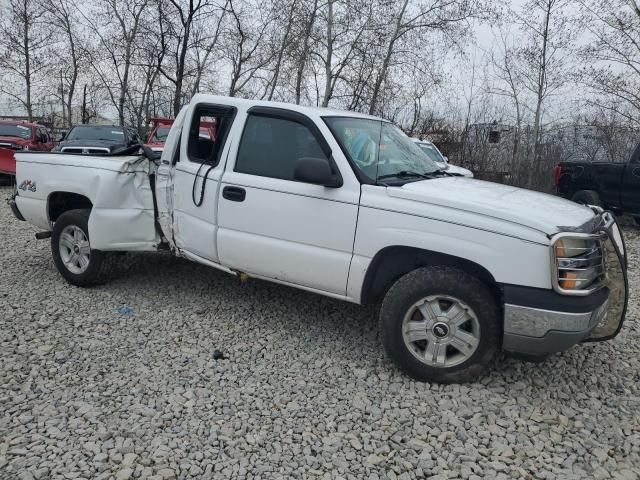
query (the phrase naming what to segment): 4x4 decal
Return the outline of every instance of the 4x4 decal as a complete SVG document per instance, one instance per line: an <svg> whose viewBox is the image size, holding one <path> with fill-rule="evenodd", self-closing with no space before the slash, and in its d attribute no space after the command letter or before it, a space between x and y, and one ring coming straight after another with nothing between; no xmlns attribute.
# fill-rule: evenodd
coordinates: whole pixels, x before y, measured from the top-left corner
<svg viewBox="0 0 640 480"><path fill-rule="evenodd" d="M18 188L23 191L24 191L28 190L32 192L36 192L37 188L37 185L35 181L29 180L24 180L19 186Z"/></svg>

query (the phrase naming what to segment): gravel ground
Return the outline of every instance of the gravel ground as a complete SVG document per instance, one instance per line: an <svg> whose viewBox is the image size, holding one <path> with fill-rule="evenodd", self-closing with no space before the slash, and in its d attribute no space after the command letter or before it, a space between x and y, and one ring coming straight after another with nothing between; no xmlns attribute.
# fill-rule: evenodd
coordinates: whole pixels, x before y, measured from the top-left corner
<svg viewBox="0 0 640 480"><path fill-rule="evenodd" d="M0 479L249 478L366 478L370 479L453 478L597 478L639 479L640 475L640 340L638 296L632 297L626 327L615 341L580 346L538 365L503 358L493 373L475 384L443 386L418 383L403 376L385 358L377 339L375 311L256 280L242 285L226 274L164 255L134 256L128 269L108 285L83 291L64 282L55 270L47 241L35 241L32 228L14 219L3 201L0 205L0 229L4 252L0 260ZM640 285L640 231L632 225L625 229L629 245L631 288L636 293ZM0 199L8 197L10 189L2 188Z"/></svg>

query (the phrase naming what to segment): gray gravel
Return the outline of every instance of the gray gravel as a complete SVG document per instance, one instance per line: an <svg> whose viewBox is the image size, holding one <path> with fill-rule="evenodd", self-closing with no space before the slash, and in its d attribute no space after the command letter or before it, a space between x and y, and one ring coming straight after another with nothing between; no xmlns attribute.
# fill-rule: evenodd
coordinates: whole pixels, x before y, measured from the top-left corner
<svg viewBox="0 0 640 480"><path fill-rule="evenodd" d="M0 208L3 253L0 262L0 478L20 479L327 478L399 479L428 478L638 479L640 475L640 340L638 295L632 298L626 327L614 342L581 346L538 365L503 358L494 372L475 385L445 386L416 383L402 375L386 360L377 339L375 311L256 280L243 285L225 274L164 255L140 255L132 258L130 267L108 285L84 291L64 283L54 268L47 241L35 241L32 228L13 219L3 201ZM625 229L630 250L631 289L636 292L640 286L640 231L632 225ZM3 187L0 200L11 193Z"/></svg>

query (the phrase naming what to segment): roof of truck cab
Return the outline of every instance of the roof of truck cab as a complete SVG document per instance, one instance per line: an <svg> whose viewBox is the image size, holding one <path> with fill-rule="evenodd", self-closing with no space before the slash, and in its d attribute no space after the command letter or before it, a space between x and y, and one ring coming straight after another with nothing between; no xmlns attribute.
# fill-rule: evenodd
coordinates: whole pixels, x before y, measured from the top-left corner
<svg viewBox="0 0 640 480"><path fill-rule="evenodd" d="M27 127L46 128L44 125L33 122L24 121L22 120L0 119L0 124L20 125L23 126Z"/></svg>
<svg viewBox="0 0 640 480"><path fill-rule="evenodd" d="M362 118L380 120L385 120L378 117L353 111L298 105L290 103L247 99L206 94L196 94L191 101L191 103L209 103L227 105L239 107L246 109L257 106L287 109L293 111L309 115L327 117L338 116Z"/></svg>

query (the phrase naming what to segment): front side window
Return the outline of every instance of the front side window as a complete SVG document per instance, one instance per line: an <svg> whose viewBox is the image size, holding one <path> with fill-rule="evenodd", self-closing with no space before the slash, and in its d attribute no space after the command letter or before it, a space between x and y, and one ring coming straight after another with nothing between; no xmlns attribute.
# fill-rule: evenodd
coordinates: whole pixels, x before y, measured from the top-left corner
<svg viewBox="0 0 640 480"><path fill-rule="evenodd" d="M32 128L27 126L22 125L10 124L6 124L0 123L0 136L9 137L14 137L24 139L32 139Z"/></svg>
<svg viewBox="0 0 640 480"><path fill-rule="evenodd" d="M294 171L298 162L301 158L310 157L328 159L316 137L306 126L293 120L253 114L248 117L241 141L236 162L235 171L242 173L286 180L294 180Z"/></svg>
<svg viewBox="0 0 640 480"><path fill-rule="evenodd" d="M111 126L90 126L84 125L74 127L68 134L65 140L69 141L74 140L87 140L106 141L118 143L125 143L125 133L123 128Z"/></svg>
<svg viewBox="0 0 640 480"><path fill-rule="evenodd" d="M188 152L189 160L193 162L206 164L217 165L223 148L227 133L235 115L235 109L231 108L212 105L202 105L197 108L195 112L189 129Z"/></svg>
<svg viewBox="0 0 640 480"><path fill-rule="evenodd" d="M399 128L388 122L380 120L348 117L326 117L325 121L343 150L354 166L370 180L377 183L380 179L403 180L410 178L414 180L441 171L441 167L424 152L406 135Z"/></svg>

